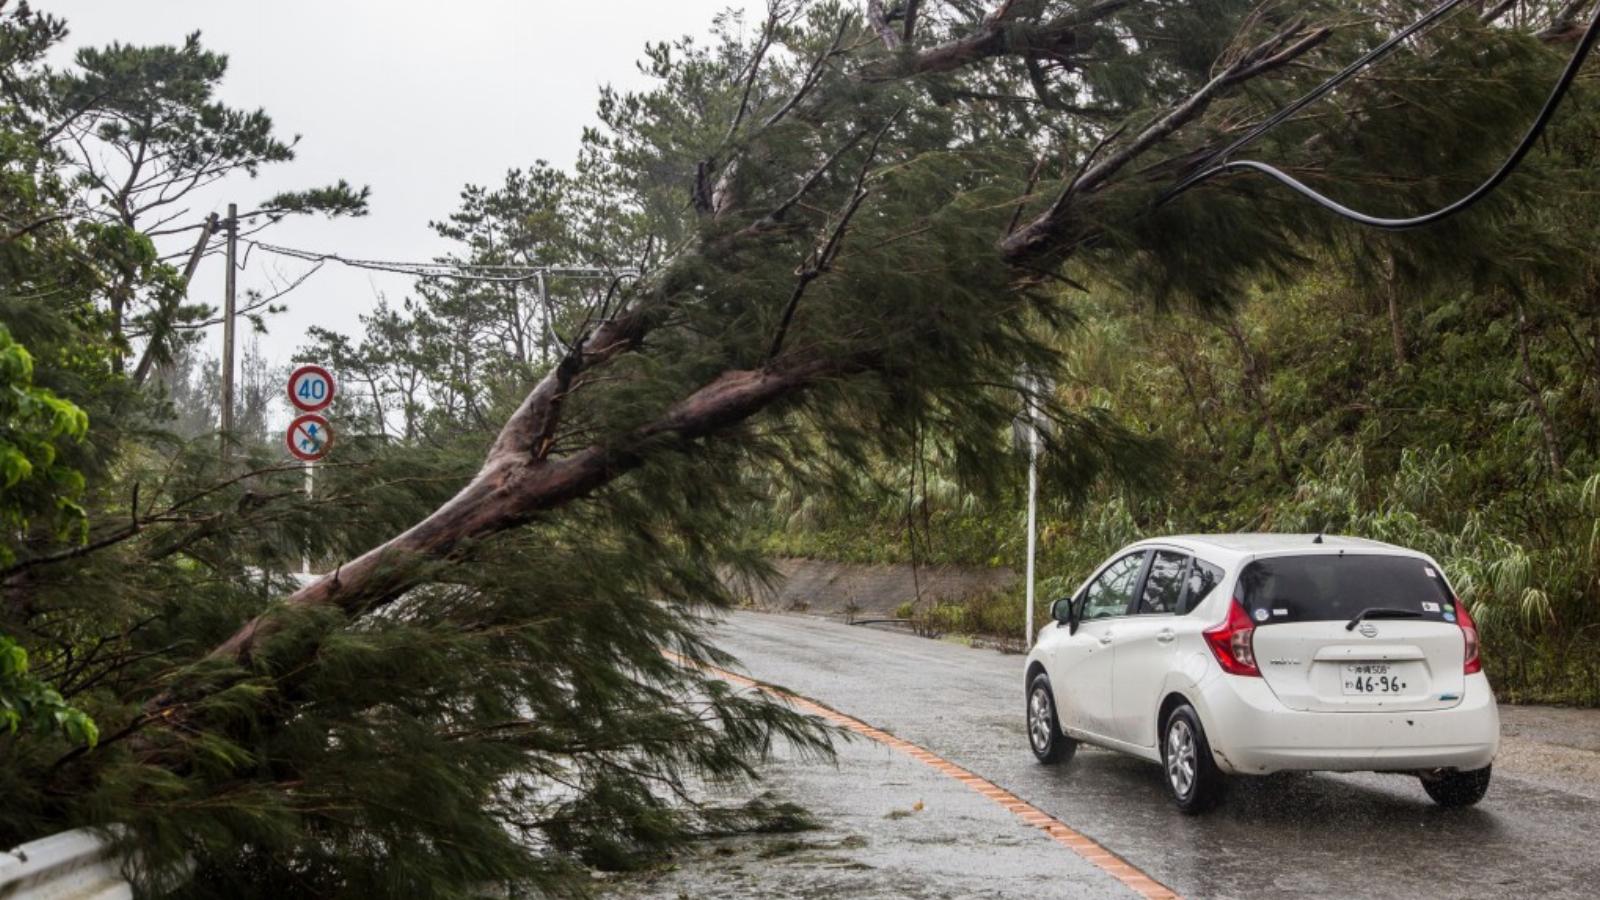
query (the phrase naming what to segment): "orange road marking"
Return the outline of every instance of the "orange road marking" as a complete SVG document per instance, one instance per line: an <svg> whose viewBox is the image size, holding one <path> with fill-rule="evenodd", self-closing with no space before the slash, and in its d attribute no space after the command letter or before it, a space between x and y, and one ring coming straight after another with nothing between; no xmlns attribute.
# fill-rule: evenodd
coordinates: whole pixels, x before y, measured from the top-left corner
<svg viewBox="0 0 1600 900"><path fill-rule="evenodd" d="M1024 823L1045 832L1053 840L1118 880L1131 890L1149 900L1179 900L1178 894L1089 838L1052 816L993 783L919 746L817 702L782 689L715 666L698 664L669 650L662 654L682 666L699 668L731 683L772 694L798 709L906 754L955 779L1009 811Z"/></svg>

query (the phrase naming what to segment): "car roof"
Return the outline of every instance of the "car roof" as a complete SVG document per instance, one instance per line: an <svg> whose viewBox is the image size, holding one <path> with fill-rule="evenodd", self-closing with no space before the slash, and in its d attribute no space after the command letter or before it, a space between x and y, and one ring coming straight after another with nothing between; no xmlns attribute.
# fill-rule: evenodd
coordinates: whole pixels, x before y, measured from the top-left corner
<svg viewBox="0 0 1600 900"><path fill-rule="evenodd" d="M1351 552L1369 554L1426 556L1420 552L1384 542L1343 535L1323 534L1319 543L1315 534L1244 533L1224 534L1189 534L1152 538L1139 542L1133 546L1165 545L1172 546L1203 556L1209 555L1217 562L1232 562L1263 556L1333 554Z"/></svg>

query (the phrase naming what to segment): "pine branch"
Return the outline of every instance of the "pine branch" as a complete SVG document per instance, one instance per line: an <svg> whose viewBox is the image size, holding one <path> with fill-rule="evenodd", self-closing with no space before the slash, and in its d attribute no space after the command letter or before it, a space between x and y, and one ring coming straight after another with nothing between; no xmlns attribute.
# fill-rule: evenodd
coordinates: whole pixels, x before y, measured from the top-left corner
<svg viewBox="0 0 1600 900"><path fill-rule="evenodd" d="M951 72L985 60L1006 56L1025 56L1038 53L1055 54L1072 51L1081 44L1079 30L1103 20L1130 4L1131 0L1106 0L1077 11L1042 22L1024 23L1013 19L1013 3L1007 0L971 33L925 50L888 60L865 74L872 79L888 79Z"/></svg>
<svg viewBox="0 0 1600 900"><path fill-rule="evenodd" d="M844 40L852 20L846 16L835 32L828 49L813 60L802 79L800 84L785 102L762 122L761 131L766 131L783 119L797 107L804 99L810 95L820 81L825 65L840 53Z"/></svg>
<svg viewBox="0 0 1600 900"><path fill-rule="evenodd" d="M751 96L763 61L775 38L779 22L779 3L773 0L768 5L768 15L744 75L740 103L724 138L724 143L731 142L743 122L750 107Z"/></svg>
<svg viewBox="0 0 1600 900"><path fill-rule="evenodd" d="M866 131L858 131L832 152L815 168L803 178L798 188L787 198L763 217L742 230L740 237L748 237L778 226L786 214L804 198L818 182L844 154L855 147L866 135Z"/></svg>
<svg viewBox="0 0 1600 900"><path fill-rule="evenodd" d="M868 195L865 182L884 136L902 112L897 110L876 133L858 172L850 198L823 245L816 250L797 274L797 282L785 307L767 354L768 361L777 359L799 303L810 283L829 270L841 247L843 238L850 223Z"/></svg>
<svg viewBox="0 0 1600 900"><path fill-rule="evenodd" d="M1007 261L1015 265L1060 251L1058 240L1071 223L1070 193L1091 193L1105 186L1128 165L1171 136L1175 131L1199 117L1216 97L1225 90L1286 65L1328 39L1333 32L1323 27L1301 34L1301 23L1295 22L1240 56L1204 85L1142 129L1132 140L1079 174L1060 198L1031 222L1007 236L1001 243L1001 252Z"/></svg>

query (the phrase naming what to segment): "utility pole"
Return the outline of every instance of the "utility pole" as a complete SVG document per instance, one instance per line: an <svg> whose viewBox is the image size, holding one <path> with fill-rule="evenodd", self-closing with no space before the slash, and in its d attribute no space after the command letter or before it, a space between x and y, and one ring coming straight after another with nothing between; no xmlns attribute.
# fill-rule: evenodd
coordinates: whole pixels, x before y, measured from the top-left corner
<svg viewBox="0 0 1600 900"><path fill-rule="evenodd" d="M225 294L224 302L220 429L221 435L221 460L226 464L230 455L230 442L234 426L233 414L234 396L234 364L236 292L236 259L238 230L237 205L230 202L225 226L227 230L226 255Z"/></svg>
<svg viewBox="0 0 1600 900"><path fill-rule="evenodd" d="M1039 447L1039 433L1036 407L1032 392L1037 388L1037 380L1028 376L1024 382L1026 390L1028 444L1029 453L1027 517L1025 611L1025 649L1033 646L1035 595L1036 527L1037 507L1037 470Z"/></svg>

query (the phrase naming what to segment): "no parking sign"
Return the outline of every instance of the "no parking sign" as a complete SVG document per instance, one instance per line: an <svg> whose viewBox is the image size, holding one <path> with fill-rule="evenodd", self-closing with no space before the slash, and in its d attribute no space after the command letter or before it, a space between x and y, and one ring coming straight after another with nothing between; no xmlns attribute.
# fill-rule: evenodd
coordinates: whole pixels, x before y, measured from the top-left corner
<svg viewBox="0 0 1600 900"><path fill-rule="evenodd" d="M314 365L305 365L296 369L290 376L288 384L288 392L291 403L301 411L312 413L325 409L332 402L335 392L335 384L331 373L323 367Z"/></svg>
<svg viewBox="0 0 1600 900"><path fill-rule="evenodd" d="M326 419L316 414L306 414L298 417L291 423L286 436L289 452L300 460L311 462L321 459L326 455L333 441L333 432Z"/></svg>

